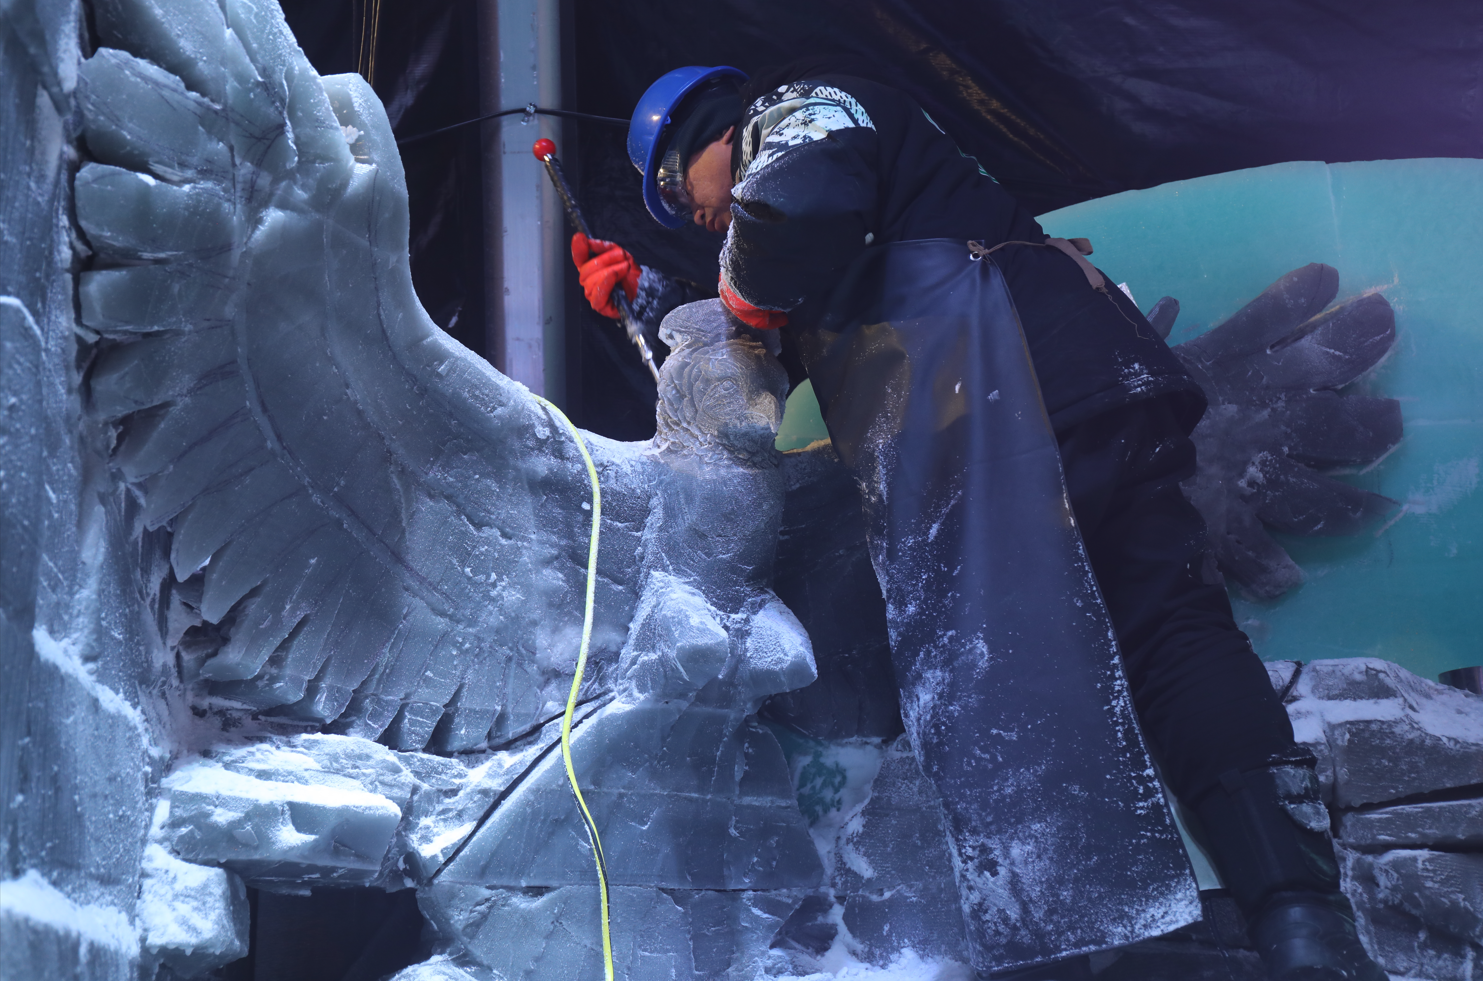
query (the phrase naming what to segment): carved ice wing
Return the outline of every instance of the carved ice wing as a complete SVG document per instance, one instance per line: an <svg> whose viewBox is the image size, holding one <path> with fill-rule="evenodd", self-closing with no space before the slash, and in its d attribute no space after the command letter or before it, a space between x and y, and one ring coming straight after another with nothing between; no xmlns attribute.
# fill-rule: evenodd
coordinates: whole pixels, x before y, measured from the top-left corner
<svg viewBox="0 0 1483 981"><path fill-rule="evenodd" d="M1314 263L1288 273L1218 327L1173 349L1207 394L1210 408L1193 434L1199 457L1197 474L1184 488L1205 518L1220 567L1258 599L1274 599L1302 580L1301 570L1262 526L1297 535L1352 535L1398 506L1394 501L1322 474L1320 470L1369 464L1398 444L1403 429L1397 400L1338 392L1385 357L1395 340L1394 313L1382 294L1368 293L1326 310L1338 291L1338 273L1330 266ZM1178 310L1160 301L1149 318L1166 337Z"/></svg>
<svg viewBox="0 0 1483 981"><path fill-rule="evenodd" d="M75 178L77 215L95 258L79 282L83 322L102 336L90 378L92 406L119 429L112 464L140 497L144 526L170 530L175 598L202 621L181 644L214 694L341 731L382 737L395 748L467 748L559 712L577 646L590 516L586 473L571 439L525 391L440 332L418 304L409 273L407 200L402 168L382 106L359 76L317 77L270 0L99 0L96 25L105 45L83 66L79 88L89 161ZM621 649L634 602L632 565L645 505L636 453L593 437L607 500L595 651L599 661Z"/></svg>

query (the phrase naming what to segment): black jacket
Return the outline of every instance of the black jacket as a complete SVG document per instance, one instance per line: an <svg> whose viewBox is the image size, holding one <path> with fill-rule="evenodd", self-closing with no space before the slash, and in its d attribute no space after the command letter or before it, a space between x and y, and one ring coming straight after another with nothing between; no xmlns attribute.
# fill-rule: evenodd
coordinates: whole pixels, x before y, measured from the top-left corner
<svg viewBox="0 0 1483 981"><path fill-rule="evenodd" d="M944 238L994 245L1014 241L1041 243L1046 237L1036 220L970 158L904 93L868 80L844 75L828 75L780 86L750 105L738 133L731 227L721 257L722 277L741 298L758 307L788 311L793 338L818 318L845 269L869 248L897 241ZM1179 421L1189 432L1203 409L1203 394L1135 307L1119 290L1092 291L1079 267L1064 254L1046 247L1010 246L995 254L1015 300L1052 424L1059 431L1116 406L1152 396L1172 395Z"/></svg>
<svg viewBox="0 0 1483 981"><path fill-rule="evenodd" d="M1052 247L1010 245L995 253L1021 322L1046 409L1060 444L1068 492L1118 636L1146 734L1180 797L1197 798L1226 768L1249 769L1291 746L1291 729L1245 636L1238 630L1207 549L1203 521L1178 488L1193 473L1193 447L1187 438L1204 407L1204 396L1134 305L1118 289L1092 290L1077 263ZM756 306L790 313L784 333L796 348L824 314L848 268L869 249L891 242L932 239L1041 243L1045 237L1038 223L901 92L858 77L826 74L780 84L750 104L739 132L732 223L721 258L723 280L742 298Z"/></svg>

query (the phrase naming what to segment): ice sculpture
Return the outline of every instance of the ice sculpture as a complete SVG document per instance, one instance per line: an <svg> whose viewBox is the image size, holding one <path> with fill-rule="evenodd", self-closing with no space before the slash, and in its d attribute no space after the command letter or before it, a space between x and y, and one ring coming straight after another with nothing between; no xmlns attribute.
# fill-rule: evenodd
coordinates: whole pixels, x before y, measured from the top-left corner
<svg viewBox="0 0 1483 981"><path fill-rule="evenodd" d="M98 6L104 45L80 69L83 135L94 158L76 176L77 218L96 255L80 283L83 322L104 338L87 379L91 410L118 428L110 463L137 495L145 529L170 529L170 569L161 604L187 680L225 721L258 712L278 727L321 727L342 735L221 750L168 776L154 846L270 890L324 884L420 887L425 913L486 969L539 971L541 958L508 942L512 929L539 945L597 916L596 887L553 739L577 647L588 487L570 437L532 397L436 330L417 303L408 273L406 200L399 159L381 106L358 75L320 80L307 65L271 4L198 2L188 11L120 0ZM618 939L640 945L618 959L633 978L660 962L751 976L775 929L823 874L775 737L751 717L764 699L816 677L807 634L769 587L784 486L774 441L787 379L762 343L712 302L676 310L663 325L673 351L664 369L659 432L651 447L588 438L605 492L593 668L574 736L578 774L608 850ZM421 764L420 776L368 738L400 750L497 748L475 771ZM585 963L597 932L578 930L550 956ZM694 949L691 932L711 936L710 949Z"/></svg>
<svg viewBox="0 0 1483 981"><path fill-rule="evenodd" d="M774 736L751 717L766 696L806 685L815 677L811 648L802 627L768 587L784 489L773 442L787 380L756 339L744 337L716 300L680 308L666 318L661 333L673 350L661 374L661 403L655 456L671 472L656 481L635 617L604 703L585 713L572 741L578 779L600 828L614 897L616 959L625 977L753 977L781 920L821 880L822 869L795 799L787 766ZM462 938L470 957L508 979L602 969L595 931L575 929L572 920L590 926L597 907L591 864L558 755L539 753L479 822L438 850L418 854L421 907L446 936Z"/></svg>
<svg viewBox="0 0 1483 981"><path fill-rule="evenodd" d="M1367 465L1380 459L1400 442L1402 434L1400 403L1394 399L1338 393L1387 355L1395 339L1394 316L1389 303L1379 293L1367 293L1330 309L1340 284L1336 269L1314 262L1281 277L1254 300L1216 328L1173 349L1211 403L1192 436L1199 450L1198 470L1184 490L1206 519L1216 562L1252 597L1274 600L1303 580L1298 566L1262 527L1299 535L1348 535L1364 530L1398 509L1398 502L1326 476L1318 470ZM1178 305L1165 300L1153 313L1154 326L1166 338L1174 326Z"/></svg>
<svg viewBox="0 0 1483 981"><path fill-rule="evenodd" d="M462 979L591 968L597 904L564 789L552 776L553 713L569 672L587 518L582 468L562 432L524 393L448 342L421 315L407 277L399 170L378 108L356 79L316 79L270 3L101 0L91 6L99 49L81 59L79 5L18 0L3 9L5 126L0 322L3 704L0 975L129 979L155 970L201 976L238 957L249 943L245 889L301 890L316 883L417 889L448 950L403 977ZM768 448L777 379L757 339L730 330L714 308L691 308L670 325L678 348L660 443L644 449L593 440L607 495L596 666L575 737L614 842L629 834L614 910L625 974L745 978L804 967L833 945L882 964L897 954L900 936L950 958L957 942L930 792L897 742L873 787L826 864L814 857L777 742L748 715L762 697L808 681L808 646L788 608L767 590L769 550L784 487L793 499L783 547L801 558L776 585L807 623L849 625L816 635L843 685L802 689L779 714L828 736L890 736L899 724L878 671L880 610L849 598L872 578L854 525L816 520L841 490L823 451L778 462ZM1434 721L1423 684L1396 673L1366 720L1341 701L1319 727L1333 748L1334 800L1353 878L1397 971L1459 979L1478 957L1461 881L1475 879L1475 736L1396 720ZM1374 692L1381 665L1309 671L1290 692L1295 722L1314 718L1313 702ZM1420 788L1385 783L1396 740L1444 778ZM1161 977L1147 947L1120 955L1107 977ZM638 811L672 829L634 846ZM1407 949L1420 929L1446 938L1444 949ZM1397 795L1441 788L1446 800L1395 804ZM680 744L712 754L706 766L681 766ZM1383 734L1364 755L1350 733Z"/></svg>
<svg viewBox="0 0 1483 981"><path fill-rule="evenodd" d="M754 977L780 924L821 880L823 869L796 801L788 768L774 735L751 718L765 697L808 684L815 676L810 643L796 619L768 588L784 487L773 442L787 380L762 343L727 315L717 300L679 308L663 324L672 351L661 378L661 424L652 451L629 462L646 471L653 498L640 564L639 597L627 643L578 719L572 743L578 778L602 836L614 899L617 961L625 977L638 979L698 971L705 977ZM168 776L157 840L186 861L223 866L259 888L293 888L315 883L418 887L420 907L464 960L512 979L554 970L600 970L592 863L567 786L553 720L516 735L470 771L458 762L397 754L359 737L316 736L221 750Z"/></svg>

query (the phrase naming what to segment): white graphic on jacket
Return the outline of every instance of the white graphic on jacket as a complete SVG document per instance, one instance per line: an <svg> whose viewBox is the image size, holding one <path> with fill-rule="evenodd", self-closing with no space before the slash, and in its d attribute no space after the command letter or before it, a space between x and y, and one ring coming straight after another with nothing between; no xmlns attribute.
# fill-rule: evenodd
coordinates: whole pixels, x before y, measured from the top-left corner
<svg viewBox="0 0 1483 981"><path fill-rule="evenodd" d="M742 139L741 161L737 177L738 186L763 169L780 154L789 149L824 139L829 133L848 128L876 129L868 114L856 99L840 89L807 81L782 86L753 102L749 108Z"/></svg>
<svg viewBox="0 0 1483 981"><path fill-rule="evenodd" d="M772 166L790 150L816 143L844 130L876 130L874 122L856 98L836 87L805 80L781 86L757 99L749 106L742 125L740 159L732 192L734 200L746 209L749 201L766 201L769 178L777 176ZM747 302L754 302L746 294L747 286L737 283L738 226L733 222L720 258L721 277L730 289ZM789 309L801 300L802 296L790 298L780 306L763 308Z"/></svg>

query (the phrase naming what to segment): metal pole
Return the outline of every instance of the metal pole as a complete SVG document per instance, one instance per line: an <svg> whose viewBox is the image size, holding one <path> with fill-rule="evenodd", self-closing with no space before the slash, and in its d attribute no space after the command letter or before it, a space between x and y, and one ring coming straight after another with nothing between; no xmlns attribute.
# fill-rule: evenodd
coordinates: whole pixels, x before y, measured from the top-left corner
<svg viewBox="0 0 1483 981"><path fill-rule="evenodd" d="M480 124L483 131L487 317L486 326L487 349L497 369L560 406L565 404L565 326L562 279L565 232L560 201L528 148L536 137L560 137L560 121L552 117L520 114L493 119ZM481 113L524 104L557 107L561 99L559 0L480 0L481 64Z"/></svg>

